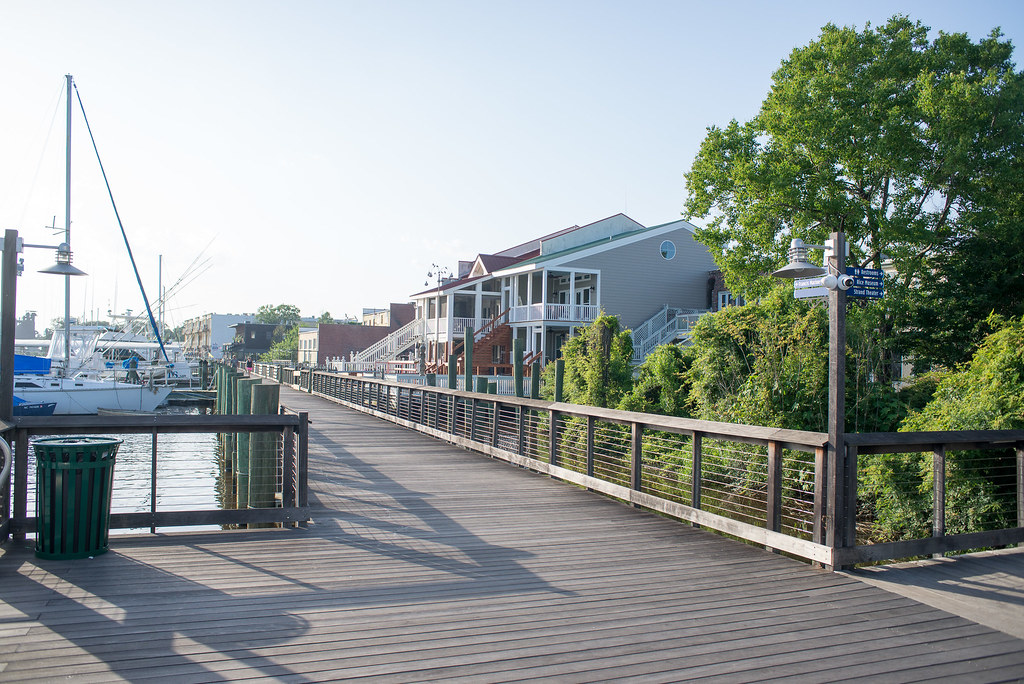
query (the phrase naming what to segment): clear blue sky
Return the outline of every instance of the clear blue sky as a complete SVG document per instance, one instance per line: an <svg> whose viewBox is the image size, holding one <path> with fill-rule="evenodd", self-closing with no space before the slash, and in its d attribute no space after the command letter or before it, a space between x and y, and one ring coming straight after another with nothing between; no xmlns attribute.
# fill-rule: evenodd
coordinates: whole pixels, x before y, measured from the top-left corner
<svg viewBox="0 0 1024 684"><path fill-rule="evenodd" d="M677 219L682 211L686 173L708 126L754 115L770 86L771 74L792 49L815 39L824 24L875 25L903 12L938 31L964 31L977 40L998 26L1018 47L1024 39L1024 2L824 2L376 1L0 1L0 228L17 228L28 242L54 244L60 239L44 228L55 217L64 226L62 75L73 73L99 146L120 213L152 299L156 292L158 255L163 255L163 282L168 287L199 257L209 267L170 299L166 317L172 325L204 312L250 313L263 304L295 304L306 315L358 315L363 307L384 306L420 290L433 261L448 266L568 226L587 223L621 211L649 226ZM73 280L72 316L142 308L133 275L76 105L72 205L74 262L91 276ZM64 310L61 279L34 273L52 261L52 253L31 249L19 284L18 311L37 310L40 330Z"/></svg>

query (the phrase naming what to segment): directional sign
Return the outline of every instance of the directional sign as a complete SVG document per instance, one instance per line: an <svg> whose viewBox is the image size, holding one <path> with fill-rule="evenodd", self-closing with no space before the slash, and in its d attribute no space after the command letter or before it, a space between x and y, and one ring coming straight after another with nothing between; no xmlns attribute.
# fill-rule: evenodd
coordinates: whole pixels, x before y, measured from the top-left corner
<svg viewBox="0 0 1024 684"><path fill-rule="evenodd" d="M794 280L794 296L799 299L806 298L827 297L828 293L827 289L820 284L822 279L819 275L818 277L804 278Z"/></svg>
<svg viewBox="0 0 1024 684"><path fill-rule="evenodd" d="M858 287L856 285L847 290L847 297L879 299L883 297L884 293L882 289Z"/></svg>
<svg viewBox="0 0 1024 684"><path fill-rule="evenodd" d="M853 276L853 285L847 292L847 297L878 299L884 297L883 278L884 274L881 269L863 268L850 266L846 270L847 275Z"/></svg>

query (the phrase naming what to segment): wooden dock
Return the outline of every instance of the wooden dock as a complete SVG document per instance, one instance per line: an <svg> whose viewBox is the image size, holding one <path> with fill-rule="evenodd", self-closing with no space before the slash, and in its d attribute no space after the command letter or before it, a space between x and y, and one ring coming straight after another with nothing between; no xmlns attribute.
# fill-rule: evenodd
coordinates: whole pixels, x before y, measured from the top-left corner
<svg viewBox="0 0 1024 684"><path fill-rule="evenodd" d="M990 682L1024 679L1024 640L877 587L608 500L601 496L449 445L303 393L281 389L284 404L310 413L310 488L313 522L305 529L115 537L107 555L76 561L38 561L27 546L8 547L0 558L0 681L144 681L204 682L229 680L334 681L351 678L398 682L551 680L564 682L628 679L643 681L881 680L906 682L939 679Z"/></svg>

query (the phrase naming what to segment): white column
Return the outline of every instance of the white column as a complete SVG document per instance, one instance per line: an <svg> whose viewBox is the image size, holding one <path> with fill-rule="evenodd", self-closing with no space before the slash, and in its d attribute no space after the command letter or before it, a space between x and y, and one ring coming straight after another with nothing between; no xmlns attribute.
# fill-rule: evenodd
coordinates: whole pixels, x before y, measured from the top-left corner
<svg viewBox="0 0 1024 684"><path fill-rule="evenodd" d="M568 311L572 312L569 319L576 320L580 320L580 315L579 317L575 301L575 285L576 271L570 271L569 276L570 283L569 294L567 300L570 307ZM573 328L570 325L570 330Z"/></svg>

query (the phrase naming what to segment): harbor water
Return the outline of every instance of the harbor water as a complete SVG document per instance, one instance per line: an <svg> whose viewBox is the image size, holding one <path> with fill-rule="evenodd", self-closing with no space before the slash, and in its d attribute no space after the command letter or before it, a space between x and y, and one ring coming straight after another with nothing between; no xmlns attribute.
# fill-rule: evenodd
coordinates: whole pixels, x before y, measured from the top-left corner
<svg viewBox="0 0 1024 684"><path fill-rule="evenodd" d="M223 508L220 492L219 453L220 446L216 434L161 433L157 438L157 472L156 507L157 511L167 511ZM148 512L151 506L152 434L115 434L105 435L123 440L116 457L114 468L114 486L110 513ZM29 446L28 475L28 515L35 515L35 455L31 440ZM158 409L158 413L180 415L199 414L201 409L187 407L166 407ZM111 535L131 533L148 532L150 528L110 530ZM215 526L206 528L190 526L186 528L157 528L162 531L174 529L219 529Z"/></svg>

